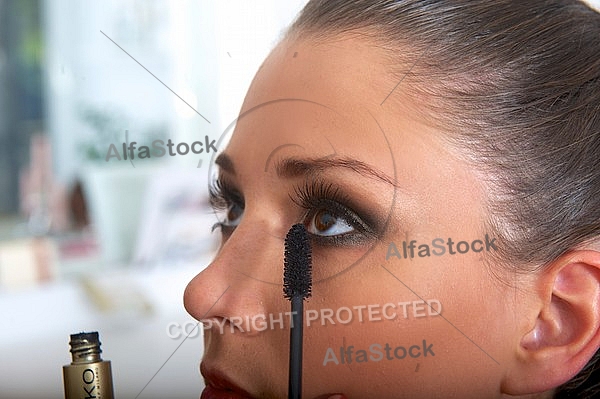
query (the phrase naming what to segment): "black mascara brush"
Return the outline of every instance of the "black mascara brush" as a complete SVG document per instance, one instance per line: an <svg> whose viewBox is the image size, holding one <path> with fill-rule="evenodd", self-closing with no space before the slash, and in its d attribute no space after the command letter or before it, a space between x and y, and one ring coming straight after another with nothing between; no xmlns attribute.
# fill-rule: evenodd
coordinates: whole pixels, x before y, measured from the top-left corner
<svg viewBox="0 0 600 399"><path fill-rule="evenodd" d="M311 296L312 278L311 251L308 233L303 224L297 224L292 226L287 235L285 241L283 289L284 297L291 301L292 319L290 337L289 382L288 399L301 399L303 328L303 300Z"/></svg>

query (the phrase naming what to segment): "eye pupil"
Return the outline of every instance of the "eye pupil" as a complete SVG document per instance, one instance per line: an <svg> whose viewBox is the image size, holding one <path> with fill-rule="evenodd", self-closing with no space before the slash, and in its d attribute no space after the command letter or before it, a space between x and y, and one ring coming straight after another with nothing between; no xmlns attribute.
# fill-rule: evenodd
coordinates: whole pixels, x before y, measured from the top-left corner
<svg viewBox="0 0 600 399"><path fill-rule="evenodd" d="M334 225L337 219L333 216L327 210L323 209L315 213L315 227L321 231L329 229L333 225Z"/></svg>

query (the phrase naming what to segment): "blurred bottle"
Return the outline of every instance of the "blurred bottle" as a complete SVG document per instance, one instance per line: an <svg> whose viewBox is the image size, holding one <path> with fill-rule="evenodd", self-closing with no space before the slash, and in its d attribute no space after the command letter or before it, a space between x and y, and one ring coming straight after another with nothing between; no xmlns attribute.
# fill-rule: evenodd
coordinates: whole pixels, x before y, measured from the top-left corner
<svg viewBox="0 0 600 399"><path fill-rule="evenodd" d="M72 360L71 364L63 366L63 372L65 399L95 398L102 399L114 399L112 379L111 365L110 361L102 360L100 354L101 352L98 332L81 333L70 335L70 341Z"/></svg>

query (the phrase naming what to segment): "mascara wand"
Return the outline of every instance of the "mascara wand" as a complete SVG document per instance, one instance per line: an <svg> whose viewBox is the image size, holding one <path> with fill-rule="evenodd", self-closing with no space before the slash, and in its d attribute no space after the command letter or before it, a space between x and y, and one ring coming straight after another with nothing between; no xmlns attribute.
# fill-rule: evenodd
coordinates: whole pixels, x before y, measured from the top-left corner
<svg viewBox="0 0 600 399"><path fill-rule="evenodd" d="M303 328L303 300L311 296L312 278L311 251L308 233L303 224L296 224L291 227L286 236L285 242L283 287L284 297L291 301L292 319L290 335L289 380L288 399L301 399Z"/></svg>

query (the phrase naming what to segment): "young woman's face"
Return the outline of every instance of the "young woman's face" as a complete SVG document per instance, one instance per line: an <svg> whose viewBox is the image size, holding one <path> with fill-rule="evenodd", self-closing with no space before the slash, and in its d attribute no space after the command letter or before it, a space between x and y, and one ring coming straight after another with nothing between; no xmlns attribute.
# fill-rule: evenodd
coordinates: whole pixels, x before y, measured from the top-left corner
<svg viewBox="0 0 600 399"><path fill-rule="evenodd" d="M332 393L343 393L349 398L487 398L499 396L502 378L519 342L518 294L492 277L483 257L499 246L492 232L483 230L485 192L471 169L445 148L436 130L420 118L422 105L405 96L405 87L386 70L386 59L375 46L355 38L320 42L284 41L270 55L257 74L248 93L232 139L218 159L220 184L217 202L226 208L221 221L222 247L213 262L190 282L185 294L185 306L192 316L207 323L202 371L209 385L202 398L287 398L290 304L282 294L284 239L292 224L304 223L311 237L313 260L313 295L305 302L303 380L303 398L313 398ZM235 386L247 396L223 392Z"/></svg>

